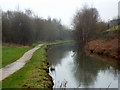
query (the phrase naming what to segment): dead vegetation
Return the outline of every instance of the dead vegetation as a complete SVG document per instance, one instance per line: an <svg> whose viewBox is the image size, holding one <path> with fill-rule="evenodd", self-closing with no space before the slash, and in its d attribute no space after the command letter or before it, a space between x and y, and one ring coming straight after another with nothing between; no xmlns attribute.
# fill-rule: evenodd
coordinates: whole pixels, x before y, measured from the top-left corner
<svg viewBox="0 0 120 90"><path fill-rule="evenodd" d="M97 54L99 55L103 55L116 59L120 60L120 56L118 52L118 48L120 47L118 44L118 38L114 38L110 40L107 39L105 40L100 39L92 41L89 42L85 47L85 51L89 51L87 52Z"/></svg>

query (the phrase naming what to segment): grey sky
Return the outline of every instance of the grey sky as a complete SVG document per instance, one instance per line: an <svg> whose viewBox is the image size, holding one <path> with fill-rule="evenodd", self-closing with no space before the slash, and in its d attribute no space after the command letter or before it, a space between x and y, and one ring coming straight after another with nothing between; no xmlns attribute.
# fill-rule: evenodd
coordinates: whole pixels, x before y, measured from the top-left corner
<svg viewBox="0 0 120 90"><path fill-rule="evenodd" d="M47 17L50 16L53 18L61 19L63 24L68 25L66 26L70 26L72 22L73 17L75 14L76 10L82 8L82 7L84 4L88 4L91 8L91 6L97 8L102 19L106 21L115 17L118 15L118 1L120 0L0 0L0 6L3 11L10 10L16 10L16 9L19 4L20 10L25 10L23 9L29 8L34 11L34 13L41 17L45 18L49 18Z"/></svg>

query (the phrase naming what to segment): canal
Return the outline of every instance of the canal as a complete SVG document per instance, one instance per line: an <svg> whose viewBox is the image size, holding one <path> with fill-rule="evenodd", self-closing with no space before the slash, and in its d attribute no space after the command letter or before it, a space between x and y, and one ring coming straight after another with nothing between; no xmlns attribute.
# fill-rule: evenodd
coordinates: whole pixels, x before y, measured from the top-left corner
<svg viewBox="0 0 120 90"><path fill-rule="evenodd" d="M54 84L53 88L118 88L118 72L119 72L118 68L115 68L111 65L101 60L88 56L82 52L78 51L75 44L59 44L61 45L57 45L51 46L48 50L48 60L50 65L49 70L50 71L49 73L53 79Z"/></svg>

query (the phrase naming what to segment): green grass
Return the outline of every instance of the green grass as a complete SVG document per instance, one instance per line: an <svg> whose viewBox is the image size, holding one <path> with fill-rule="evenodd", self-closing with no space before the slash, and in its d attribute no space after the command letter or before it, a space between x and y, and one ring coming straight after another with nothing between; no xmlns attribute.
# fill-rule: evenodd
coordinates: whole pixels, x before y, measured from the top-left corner
<svg viewBox="0 0 120 90"><path fill-rule="evenodd" d="M0 59L0 62L2 62L2 66L0 66L0 68L6 66L6 65L11 63L15 61L21 57L25 52L32 48L33 47L26 46L28 47L22 47L8 46L2 46L2 59Z"/></svg>
<svg viewBox="0 0 120 90"><path fill-rule="evenodd" d="M2 61L1 63L2 57L2 46L0 46L0 68L2 65ZM0 82L0 90L2 90L2 82Z"/></svg>
<svg viewBox="0 0 120 90"><path fill-rule="evenodd" d="M25 67L16 72L15 73L4 80L3 80L2 84L3 86L1 87L6 88L47 88L52 86L51 78L49 76L47 70L48 72L48 67L46 58L46 54L45 49L46 45L43 46L35 52L33 56L29 62L24 66Z"/></svg>
<svg viewBox="0 0 120 90"><path fill-rule="evenodd" d="M47 63L46 53L45 48L47 48L47 45L52 45L65 43L74 42L72 41L58 41L54 42L51 42L47 43L44 45L34 53L30 61L22 68L13 74L2 81L2 88L52 88L53 84L52 80L48 73L49 71L48 69L49 67Z"/></svg>
<svg viewBox="0 0 120 90"><path fill-rule="evenodd" d="M0 46L0 67L2 67L2 46Z"/></svg>
<svg viewBox="0 0 120 90"><path fill-rule="evenodd" d="M113 37L111 36L115 35L115 32L116 34L119 29L120 31L120 25L118 26L113 27L109 29L107 29L107 30L100 33L99 32L99 36L102 40L103 39L110 37Z"/></svg>
<svg viewBox="0 0 120 90"><path fill-rule="evenodd" d="M47 43L47 45L54 45L58 44L71 43L75 41L73 40L67 40L61 41L63 40L57 40L59 41L51 42Z"/></svg>
<svg viewBox="0 0 120 90"><path fill-rule="evenodd" d="M22 57L23 54L30 49L38 45L38 43L34 44L32 46L22 47L8 46L0 46L1 49L2 47L2 60L0 56L0 68L1 68L15 61L21 57ZM50 43L48 44L58 44L72 42L70 41L55 41L57 42L52 43L54 42ZM39 45L41 43L40 41ZM1 54L0 53L0 55L1 55Z"/></svg>
<svg viewBox="0 0 120 90"><path fill-rule="evenodd" d="M112 32L120 29L120 25L118 26L116 26L109 29L104 32Z"/></svg>

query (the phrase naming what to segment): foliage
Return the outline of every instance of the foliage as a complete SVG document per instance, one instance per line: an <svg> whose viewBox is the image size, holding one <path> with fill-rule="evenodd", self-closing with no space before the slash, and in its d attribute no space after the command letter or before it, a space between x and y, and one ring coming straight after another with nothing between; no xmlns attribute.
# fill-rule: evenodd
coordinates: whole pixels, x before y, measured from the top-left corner
<svg viewBox="0 0 120 90"><path fill-rule="evenodd" d="M26 10L25 13L21 11L11 11L3 12L2 17L2 22L3 20L2 26L3 30L2 28L2 35L3 39L2 37L3 42L12 43L16 43L26 45L32 45L34 43L41 41L48 41L63 40L67 40L65 39L69 40L71 36L72 31L71 31L63 25L62 25L60 20L54 19L52 20L51 18L47 19L49 20L43 19L35 15L34 16L31 10Z"/></svg>
<svg viewBox="0 0 120 90"><path fill-rule="evenodd" d="M116 26L109 29L104 32L112 32L120 29L120 25L118 26Z"/></svg>
<svg viewBox="0 0 120 90"><path fill-rule="evenodd" d="M80 10L78 10L74 18L74 22L73 20L75 33L76 38L75 38L77 42L78 43L83 44L83 45L93 38L94 38L95 32L97 25L96 25L99 19L99 15L97 9L95 8L89 8L86 6L84 7Z"/></svg>

